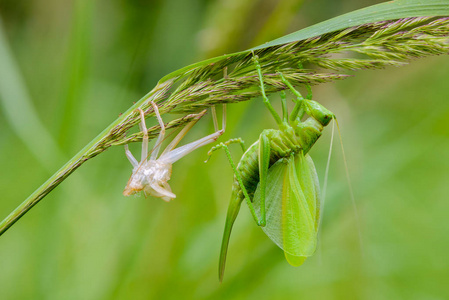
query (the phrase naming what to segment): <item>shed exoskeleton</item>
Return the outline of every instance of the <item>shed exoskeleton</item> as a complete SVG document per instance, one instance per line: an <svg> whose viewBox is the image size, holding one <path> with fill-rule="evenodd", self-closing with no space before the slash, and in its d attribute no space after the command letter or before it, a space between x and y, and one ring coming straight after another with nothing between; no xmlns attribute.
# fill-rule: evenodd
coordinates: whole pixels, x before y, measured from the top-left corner
<svg viewBox="0 0 449 300"><path fill-rule="evenodd" d="M172 164L196 149L215 141L225 132L225 117L226 113L225 106L223 106L223 118L222 129L218 130L217 125L215 109L212 107L212 115L214 119L215 132L207 136L195 141L177 148L175 148L185 135L195 124L199 118L197 118L187 124L164 150L159 157L160 148L165 135L165 126L160 114L157 106L154 102L150 102L159 123L161 130L150 155L148 153L148 131L145 122L145 116L143 110L139 109L141 121L139 125L143 134L141 159L139 163L129 150L128 145L125 145L125 149L126 155L133 167L133 171L123 193L126 197L138 192L143 191L145 195L157 197L167 201L173 200L176 196L173 192L168 182L170 179L172 171Z"/></svg>

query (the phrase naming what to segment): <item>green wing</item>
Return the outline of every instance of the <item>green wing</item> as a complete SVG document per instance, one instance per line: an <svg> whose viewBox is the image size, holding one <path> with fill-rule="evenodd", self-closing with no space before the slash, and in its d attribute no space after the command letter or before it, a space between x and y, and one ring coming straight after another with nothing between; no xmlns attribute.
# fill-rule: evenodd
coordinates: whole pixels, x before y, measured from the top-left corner
<svg viewBox="0 0 449 300"><path fill-rule="evenodd" d="M318 231L319 222L320 216L320 209L321 199L319 182L318 177L315 166L311 157L308 154L304 156L300 155L295 156L295 161L297 167L298 165L297 171L299 182L309 204L310 209L315 211L314 218L315 216L315 223L316 231Z"/></svg>
<svg viewBox="0 0 449 300"><path fill-rule="evenodd" d="M267 221L267 225L262 228L269 238L282 249L283 249L287 260L292 266L298 266L302 264L306 258L312 255L315 251L317 240L317 233L319 214L319 190L315 167L311 158L300 153L293 157L282 159L277 162L269 169L267 179L266 203ZM255 209L258 214L260 213L260 191L258 187L255 193L254 200Z"/></svg>

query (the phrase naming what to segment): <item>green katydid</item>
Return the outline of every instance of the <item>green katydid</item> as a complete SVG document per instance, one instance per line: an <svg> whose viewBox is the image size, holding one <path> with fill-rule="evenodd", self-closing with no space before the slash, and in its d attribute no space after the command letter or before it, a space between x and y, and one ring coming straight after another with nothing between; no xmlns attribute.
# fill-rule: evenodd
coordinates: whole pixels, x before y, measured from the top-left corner
<svg viewBox="0 0 449 300"><path fill-rule="evenodd" d="M316 171L308 152L321 135L322 130L335 118L334 114L315 101L303 97L288 81L283 75L279 73L280 80L296 95L295 105L289 117L288 113L285 94L281 94L282 106L283 113L281 118L275 111L266 95L261 67L255 55L253 59L260 83L261 92L264 103L278 124L279 129L266 129L260 135L259 140L252 144L244 153L236 168L226 143L222 143L212 148L209 154L223 147L234 171L234 179L231 199L228 209L219 261L219 280L223 280L227 251L232 227L240 209L241 203L245 200L255 221L276 244L283 249L288 262L293 265L298 266L315 251L319 221L319 186ZM310 116L304 121L300 121L304 114Z"/></svg>

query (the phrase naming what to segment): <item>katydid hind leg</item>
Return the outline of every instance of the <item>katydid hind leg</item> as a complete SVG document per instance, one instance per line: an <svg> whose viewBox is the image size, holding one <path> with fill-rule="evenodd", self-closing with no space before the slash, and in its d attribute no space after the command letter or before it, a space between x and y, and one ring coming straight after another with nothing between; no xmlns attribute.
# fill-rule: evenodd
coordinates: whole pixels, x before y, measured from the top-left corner
<svg viewBox="0 0 449 300"><path fill-rule="evenodd" d="M245 186L244 186L241 174L240 173L233 160L230 152L228 146L223 143L220 143L212 148L211 151L215 151L218 149L223 148L225 152L235 176L235 180L237 180L239 186L243 194L243 197L245 200L247 204L250 209L251 214L254 220L259 224L259 220L253 207L252 204L251 200ZM239 197L241 202L242 201L241 197Z"/></svg>
<svg viewBox="0 0 449 300"><path fill-rule="evenodd" d="M238 215L241 206L242 198L238 196L239 191L234 184L230 203L229 204L225 225L220 253L219 264L219 278L220 282L222 282L224 274L226 260L230 237L233 225ZM245 188L243 185L241 177L236 167L229 150L227 145L221 143L213 147L210 151L215 151L221 148L223 148L226 154L230 164L234 172L236 178L242 190L245 197L249 202L249 197ZM254 214L253 216L257 221L257 218Z"/></svg>
<svg viewBox="0 0 449 300"><path fill-rule="evenodd" d="M243 193L249 209L251 214L258 225L264 227L266 224L266 210L265 206L266 182L266 177L267 177L270 158L270 141L264 130L260 136L259 141L259 184L261 192L260 211L261 214L260 219L257 215L254 205L247 192L237 168L235 168L235 164L233 162L228 149L224 144L223 146L228 156L228 158L234 170L235 176L238 182Z"/></svg>
<svg viewBox="0 0 449 300"><path fill-rule="evenodd" d="M224 231L222 241L219 260L219 278L220 282L222 282L224 275L226 261L230 238L231 232L235 221L238 215L242 202L240 198L237 194L233 192L228 208L227 214Z"/></svg>

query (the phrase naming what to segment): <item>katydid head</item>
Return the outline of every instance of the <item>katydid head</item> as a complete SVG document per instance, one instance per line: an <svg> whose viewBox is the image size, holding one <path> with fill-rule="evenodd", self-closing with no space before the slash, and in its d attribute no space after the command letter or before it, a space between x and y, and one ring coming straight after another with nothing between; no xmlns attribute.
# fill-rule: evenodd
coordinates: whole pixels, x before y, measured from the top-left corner
<svg viewBox="0 0 449 300"><path fill-rule="evenodd" d="M309 116L313 117L316 120L323 126L327 126L332 119L336 119L334 114L319 103L315 101L311 100L306 100L305 102L306 112Z"/></svg>

